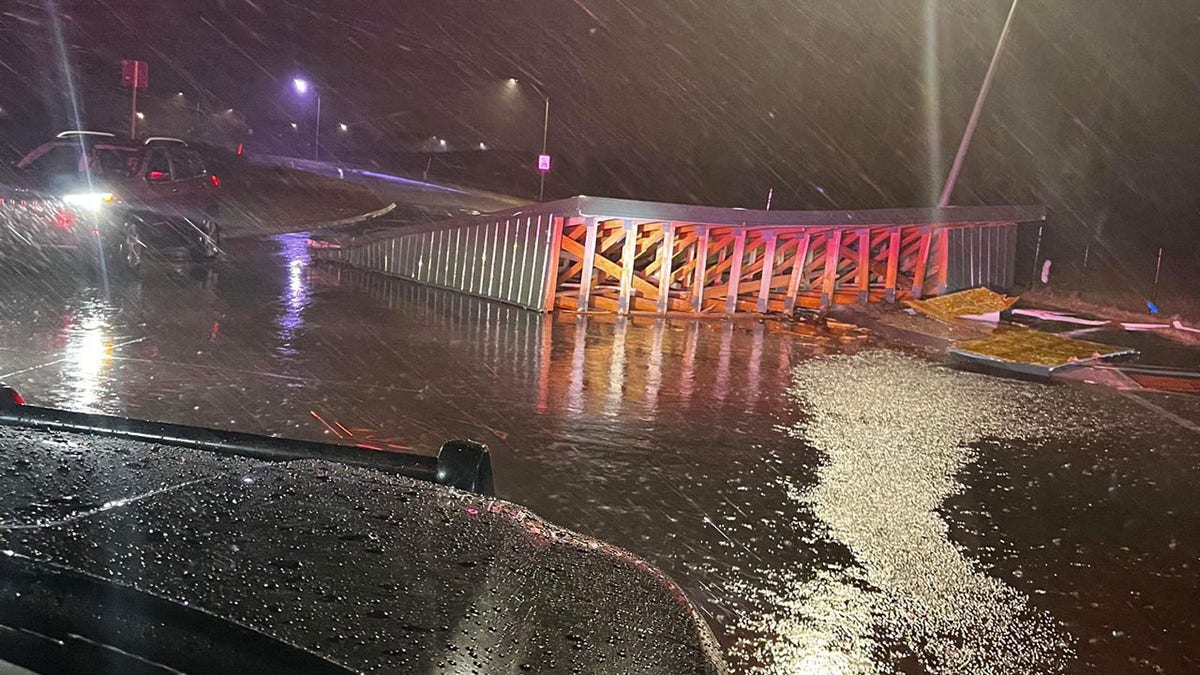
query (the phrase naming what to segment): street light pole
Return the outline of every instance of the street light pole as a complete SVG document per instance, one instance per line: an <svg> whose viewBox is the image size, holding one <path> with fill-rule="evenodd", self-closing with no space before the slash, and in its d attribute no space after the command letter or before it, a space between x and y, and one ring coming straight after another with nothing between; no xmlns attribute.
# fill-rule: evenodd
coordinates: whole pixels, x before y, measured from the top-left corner
<svg viewBox="0 0 1200 675"><path fill-rule="evenodd" d="M550 98L545 95L545 108L543 134L542 155L547 154L548 128L549 118ZM543 201L544 195L544 188L546 171L540 172L539 202Z"/></svg>
<svg viewBox="0 0 1200 675"><path fill-rule="evenodd" d="M292 85L295 91L302 96L306 95L311 89L316 100L316 124L314 134L314 140L313 157L314 161L319 161L319 155L320 122L321 112L321 98L320 93L316 86L310 84L308 80L302 77L294 77L292 81Z"/></svg>
<svg viewBox="0 0 1200 675"><path fill-rule="evenodd" d="M977 97L975 104L938 204L939 208L947 207L980 117L983 105L990 90L999 59L1008 36L1013 19L1018 6L1019 0L1013 0L1011 7L996 46L982 85Z"/></svg>
<svg viewBox="0 0 1200 675"><path fill-rule="evenodd" d="M321 97L319 92L315 93L316 99L316 124L314 142L314 161L319 161L319 139L320 129L321 107Z"/></svg>

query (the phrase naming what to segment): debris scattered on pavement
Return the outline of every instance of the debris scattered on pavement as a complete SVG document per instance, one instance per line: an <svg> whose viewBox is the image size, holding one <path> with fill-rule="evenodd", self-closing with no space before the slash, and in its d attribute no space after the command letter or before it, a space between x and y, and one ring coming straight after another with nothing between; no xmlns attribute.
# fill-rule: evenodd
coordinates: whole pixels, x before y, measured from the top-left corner
<svg viewBox="0 0 1200 675"><path fill-rule="evenodd" d="M997 331L985 338L956 343L949 351L951 355L970 361L1019 373L1048 376L1058 368L1116 357L1138 354L1134 349L1074 339L1026 328L1014 327Z"/></svg>
<svg viewBox="0 0 1200 675"><path fill-rule="evenodd" d="M921 313L943 321L952 321L956 319L963 318L995 322L999 320L999 313L1011 308L1019 298L1000 294L986 288L976 288L922 300L907 300L905 304Z"/></svg>

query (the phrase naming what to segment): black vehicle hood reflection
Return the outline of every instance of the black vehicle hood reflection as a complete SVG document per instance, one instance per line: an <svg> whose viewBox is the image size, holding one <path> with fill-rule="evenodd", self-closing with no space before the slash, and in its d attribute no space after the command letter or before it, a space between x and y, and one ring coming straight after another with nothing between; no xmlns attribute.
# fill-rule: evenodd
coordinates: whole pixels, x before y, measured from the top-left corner
<svg viewBox="0 0 1200 675"><path fill-rule="evenodd" d="M111 183L100 176L74 173L68 174L45 174L26 170L10 181L12 187L30 193L60 197L71 194L108 193L118 191Z"/></svg>
<svg viewBox="0 0 1200 675"><path fill-rule="evenodd" d="M564 531L513 505L388 474L320 461L276 463L65 433L27 434L0 426L0 442L7 450L0 462L0 489L13 496L0 505L0 549L60 564L210 612L353 668L408 672L475 670L488 672L724 672L710 632L676 586L654 568L619 549Z"/></svg>
<svg viewBox="0 0 1200 675"><path fill-rule="evenodd" d="M333 675L353 672L327 659L190 606L158 597L96 576L4 551L0 556L0 663L16 665L39 672L121 672L125 673L160 672L253 672L262 675L302 672Z"/></svg>

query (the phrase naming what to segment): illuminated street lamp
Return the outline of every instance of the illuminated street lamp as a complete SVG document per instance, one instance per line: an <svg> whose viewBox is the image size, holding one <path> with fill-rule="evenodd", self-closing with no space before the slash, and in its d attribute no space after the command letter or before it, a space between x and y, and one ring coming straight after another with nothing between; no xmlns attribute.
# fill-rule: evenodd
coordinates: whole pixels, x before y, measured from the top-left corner
<svg viewBox="0 0 1200 675"><path fill-rule="evenodd" d="M298 95L305 96L312 90L316 100L316 122L314 136L314 151L313 156L314 160L319 160L319 137L320 127L321 99L320 95L310 83L305 79L301 77L294 77L291 84ZM295 123L292 128L296 128Z"/></svg>
<svg viewBox="0 0 1200 675"><path fill-rule="evenodd" d="M549 119L550 99L548 95L535 85L531 84L530 87L539 95L544 98L544 112L543 139L541 155L547 155L548 128ZM544 196L544 184L546 171L539 169L540 177L539 195L538 202L542 201ZM521 83L515 78L509 78L506 82L506 86L511 90L515 90Z"/></svg>
<svg viewBox="0 0 1200 675"><path fill-rule="evenodd" d="M349 127L346 123L339 123L339 130L342 132L347 132Z"/></svg>

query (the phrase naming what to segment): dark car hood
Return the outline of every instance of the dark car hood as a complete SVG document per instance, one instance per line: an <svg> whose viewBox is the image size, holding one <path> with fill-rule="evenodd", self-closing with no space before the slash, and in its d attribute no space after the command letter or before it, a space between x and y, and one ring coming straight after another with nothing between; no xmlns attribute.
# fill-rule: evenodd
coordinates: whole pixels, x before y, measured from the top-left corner
<svg viewBox="0 0 1200 675"><path fill-rule="evenodd" d="M25 200L39 200L48 198L52 195L46 190L44 185L40 185L37 181L30 181L26 177L14 174L0 175L0 199Z"/></svg>
<svg viewBox="0 0 1200 675"><path fill-rule="evenodd" d="M623 551L548 524L521 507L397 476L321 461L267 463L192 450L67 433L35 433L0 426L0 490L9 495L0 506L0 549L67 566L217 614L355 669L406 672L719 672L724 669L708 628L672 582L652 567Z"/></svg>
<svg viewBox="0 0 1200 675"><path fill-rule="evenodd" d="M45 195L61 196L66 194L79 193L114 192L120 187L111 180L99 175L88 175L76 173L62 173L46 174L24 169L14 168L0 176L0 185L6 185L8 190ZM0 190L7 189L0 186Z"/></svg>

